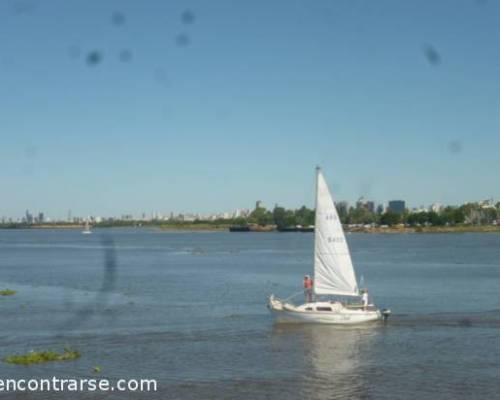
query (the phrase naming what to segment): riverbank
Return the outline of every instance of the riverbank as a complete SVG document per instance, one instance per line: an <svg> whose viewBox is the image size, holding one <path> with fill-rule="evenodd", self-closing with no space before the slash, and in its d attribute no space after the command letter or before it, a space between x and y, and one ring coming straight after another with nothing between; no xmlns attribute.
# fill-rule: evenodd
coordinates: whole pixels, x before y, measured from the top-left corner
<svg viewBox="0 0 500 400"><path fill-rule="evenodd" d="M500 233L500 225L466 225L444 226L429 226L411 227L398 225L385 227L377 226L373 227L369 226L344 227L345 232L354 233L398 234L437 233ZM222 232L229 231L232 226L231 224L203 222L184 223L176 222L174 223L150 224L134 224L104 225L96 224L93 228L103 229L124 228L150 228L162 231L211 232ZM83 230L85 226L77 224L36 224L32 225L14 225L4 226L0 225L0 229L34 229L41 230L45 229L60 230ZM251 229L233 229L233 232L242 233L256 233L279 232L275 225L269 225L267 226L252 226ZM308 232L313 232L313 230L289 230L283 232L297 232L301 233Z"/></svg>
<svg viewBox="0 0 500 400"><path fill-rule="evenodd" d="M364 233L425 233L500 233L500 226L496 225L460 225L458 226L435 226L413 227L393 227L383 228L377 227L373 228L369 228L365 231L361 231ZM353 232L358 232L355 230L350 230Z"/></svg>

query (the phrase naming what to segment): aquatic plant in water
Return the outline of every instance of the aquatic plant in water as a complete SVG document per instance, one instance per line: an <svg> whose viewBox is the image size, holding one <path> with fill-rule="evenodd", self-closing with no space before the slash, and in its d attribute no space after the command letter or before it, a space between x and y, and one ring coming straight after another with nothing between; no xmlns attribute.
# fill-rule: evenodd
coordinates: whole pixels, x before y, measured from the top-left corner
<svg viewBox="0 0 500 400"><path fill-rule="evenodd" d="M0 296L10 296L16 294L16 291L8 289L3 289L5 290L0 290Z"/></svg>
<svg viewBox="0 0 500 400"><path fill-rule="evenodd" d="M77 351L65 349L63 353L59 353L51 351L31 351L23 355L16 355L8 356L4 358L4 362L11 364L25 365L29 365L47 362L60 361L65 361L74 360L80 358L81 354Z"/></svg>

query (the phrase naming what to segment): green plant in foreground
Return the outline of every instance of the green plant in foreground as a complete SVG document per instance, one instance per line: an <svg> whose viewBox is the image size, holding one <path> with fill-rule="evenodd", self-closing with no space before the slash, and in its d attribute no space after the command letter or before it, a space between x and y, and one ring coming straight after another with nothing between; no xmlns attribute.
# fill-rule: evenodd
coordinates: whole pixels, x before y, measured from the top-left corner
<svg viewBox="0 0 500 400"><path fill-rule="evenodd" d="M10 296L16 294L17 292L13 290L7 289L3 289L5 290L0 290L0 296Z"/></svg>
<svg viewBox="0 0 500 400"><path fill-rule="evenodd" d="M48 351L37 352L35 351L31 351L23 355L14 355L4 358L4 362L11 364L25 365L29 365L47 362L58 361L65 361L74 360L80 358L81 354L79 352L67 349L66 348L62 354L56 352Z"/></svg>

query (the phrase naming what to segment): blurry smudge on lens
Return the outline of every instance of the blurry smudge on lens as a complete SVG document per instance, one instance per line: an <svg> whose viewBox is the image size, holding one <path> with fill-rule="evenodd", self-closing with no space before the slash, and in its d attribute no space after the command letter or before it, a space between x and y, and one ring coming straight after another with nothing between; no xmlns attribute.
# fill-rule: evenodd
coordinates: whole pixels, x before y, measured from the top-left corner
<svg viewBox="0 0 500 400"><path fill-rule="evenodd" d="M160 67L158 68L156 68L154 72L154 77L156 81L160 84L165 86L169 86L169 81L168 76L164 68Z"/></svg>
<svg viewBox="0 0 500 400"><path fill-rule="evenodd" d="M75 59L80 57L81 53L81 50L79 46L75 45L72 45L68 47L68 54L71 59Z"/></svg>
<svg viewBox="0 0 500 400"><path fill-rule="evenodd" d="M358 186L359 196L364 197L370 197L372 192L373 183L373 179L370 177L364 177L359 181Z"/></svg>
<svg viewBox="0 0 500 400"><path fill-rule="evenodd" d="M181 47L185 47L190 45L191 41L190 37L187 35L182 33L177 35L176 34L175 40L176 44Z"/></svg>
<svg viewBox="0 0 500 400"><path fill-rule="evenodd" d="M35 4L31 1L17 1L13 3L12 2L11 9L12 14L17 15L29 14L29 13L33 12L35 8Z"/></svg>
<svg viewBox="0 0 500 400"><path fill-rule="evenodd" d="M27 145L24 149L24 158L22 164L22 172L27 175L34 175L36 167L37 149L38 148L34 145Z"/></svg>
<svg viewBox="0 0 500 400"><path fill-rule="evenodd" d="M113 25L118 26L122 26L124 25L126 20L125 16L122 12L118 11L117 11L112 14L111 22L112 20Z"/></svg>
<svg viewBox="0 0 500 400"><path fill-rule="evenodd" d="M99 51L95 50L93 50L87 54L86 61L86 63L90 66L94 66L98 64L102 61L102 55Z"/></svg>
<svg viewBox="0 0 500 400"><path fill-rule="evenodd" d="M458 140L453 140L448 143L448 151L452 154L459 154L462 150L462 143Z"/></svg>
<svg viewBox="0 0 500 400"><path fill-rule="evenodd" d="M441 62L441 57L439 53L435 48L434 46L430 45L425 45L423 49L424 53L425 56L427 60L431 65L436 66L440 64Z"/></svg>
<svg viewBox="0 0 500 400"><path fill-rule="evenodd" d="M120 51L118 57L121 62L127 62L131 61L132 57L132 53L131 51L127 49L124 49Z"/></svg>
<svg viewBox="0 0 500 400"><path fill-rule="evenodd" d="M24 154L27 159L33 159L36 157L37 153L37 148L33 145L27 145L24 150Z"/></svg>
<svg viewBox="0 0 500 400"><path fill-rule="evenodd" d="M73 330L82 325L95 314L105 314L108 310L107 306L109 293L114 290L118 272L118 266L114 241L110 236L103 236L101 239L101 243L104 253L103 271L101 287L92 302L75 311L73 316L62 325L59 329L66 330ZM68 307L72 307L72 302L70 298L66 303Z"/></svg>
<svg viewBox="0 0 500 400"><path fill-rule="evenodd" d="M187 24L192 24L195 20L195 15L193 11L189 10L184 10L181 15L181 19L182 23Z"/></svg>

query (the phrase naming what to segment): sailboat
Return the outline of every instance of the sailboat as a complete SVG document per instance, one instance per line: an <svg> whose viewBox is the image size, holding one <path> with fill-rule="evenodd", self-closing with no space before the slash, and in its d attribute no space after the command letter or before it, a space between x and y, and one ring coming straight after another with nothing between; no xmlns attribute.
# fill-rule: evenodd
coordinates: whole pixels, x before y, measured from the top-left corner
<svg viewBox="0 0 500 400"><path fill-rule="evenodd" d="M314 250L314 281L313 289L314 299L310 299L303 304L296 306L288 300L280 300L271 294L268 300L268 307L278 322L291 322L341 324L355 324L387 319L391 310L378 310L373 303L364 304L360 302L361 297L348 246L336 208L321 169L317 167L316 172L316 200Z"/></svg>
<svg viewBox="0 0 500 400"><path fill-rule="evenodd" d="M82 230L82 234L90 234L92 233L89 222L87 219L85 222L85 226L83 232Z"/></svg>

